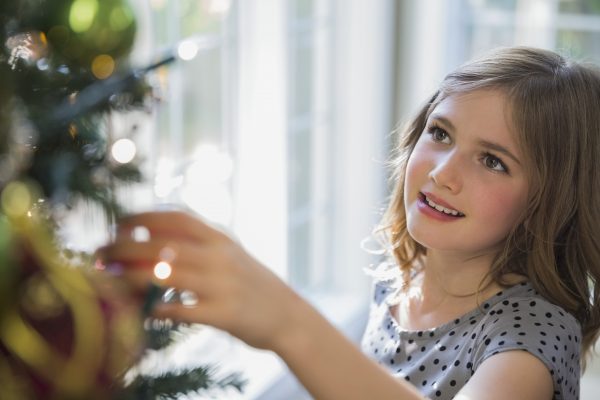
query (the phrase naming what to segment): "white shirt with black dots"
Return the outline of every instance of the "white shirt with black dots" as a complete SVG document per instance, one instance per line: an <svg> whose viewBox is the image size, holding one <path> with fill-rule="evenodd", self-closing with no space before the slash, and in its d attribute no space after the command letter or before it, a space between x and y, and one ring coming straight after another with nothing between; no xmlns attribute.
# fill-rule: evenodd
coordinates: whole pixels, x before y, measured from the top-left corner
<svg viewBox="0 0 600 400"><path fill-rule="evenodd" d="M396 284L376 280L368 325L362 340L363 351L397 377L410 382L425 396L432 399L452 399L468 381L484 360L497 353L512 350L524 350L539 358L548 368L554 380L554 400L575 400L579 398L581 332L580 325L571 314L544 299L526 282L507 288L483 302L480 307L452 321L432 329L420 331L407 331L401 328L390 313L390 302L397 292Z"/></svg>

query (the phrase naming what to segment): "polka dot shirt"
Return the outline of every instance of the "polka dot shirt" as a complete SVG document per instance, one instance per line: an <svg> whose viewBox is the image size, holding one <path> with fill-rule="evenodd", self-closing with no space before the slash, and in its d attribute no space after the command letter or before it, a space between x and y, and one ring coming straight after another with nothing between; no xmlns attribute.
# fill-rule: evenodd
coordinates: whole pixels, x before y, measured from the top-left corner
<svg viewBox="0 0 600 400"><path fill-rule="evenodd" d="M512 350L524 350L539 358L546 366L552 375L554 386L554 399L579 399L579 393L581 328L575 318L561 308L546 301L527 283L522 283L503 290L487 300L478 308L454 320L435 328L421 331L408 331L401 328L389 312L390 302L397 292L396 288L386 282L378 282L375 286L369 321L362 342L363 351L382 365L392 374L411 383L425 396L432 399L452 399L468 381L484 360L500 352Z"/></svg>

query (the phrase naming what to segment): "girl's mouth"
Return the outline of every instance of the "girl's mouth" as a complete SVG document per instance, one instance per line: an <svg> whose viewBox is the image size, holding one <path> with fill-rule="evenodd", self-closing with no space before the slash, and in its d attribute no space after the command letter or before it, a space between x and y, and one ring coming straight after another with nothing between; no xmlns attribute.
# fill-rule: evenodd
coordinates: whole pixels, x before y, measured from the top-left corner
<svg viewBox="0 0 600 400"><path fill-rule="evenodd" d="M435 210L446 215L456 217L463 217L466 215L459 211L449 208L443 206L436 203L431 199L424 194L419 191L419 197L426 205Z"/></svg>

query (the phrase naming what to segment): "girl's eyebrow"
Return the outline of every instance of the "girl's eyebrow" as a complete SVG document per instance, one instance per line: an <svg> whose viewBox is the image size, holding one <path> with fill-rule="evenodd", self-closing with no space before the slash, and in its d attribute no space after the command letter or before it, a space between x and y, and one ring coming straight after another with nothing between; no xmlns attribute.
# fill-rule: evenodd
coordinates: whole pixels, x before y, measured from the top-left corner
<svg viewBox="0 0 600 400"><path fill-rule="evenodd" d="M456 129L455 128L451 121L444 116L438 113L434 113L430 115L430 117L431 119L436 120L443 123L449 130L453 131Z"/></svg>
<svg viewBox="0 0 600 400"><path fill-rule="evenodd" d="M506 148L500 144L481 139L477 142L480 146L496 151L505 155L510 158L519 165L522 165L518 158L514 155ZM451 131L456 131L456 129L450 120L443 115L434 113L430 115L430 118L440 122L444 125Z"/></svg>
<svg viewBox="0 0 600 400"><path fill-rule="evenodd" d="M509 157L510 158L519 165L521 165L521 164L517 157L512 154L509 150L498 144L484 140L479 140L478 144L489 149L494 150L503 154Z"/></svg>

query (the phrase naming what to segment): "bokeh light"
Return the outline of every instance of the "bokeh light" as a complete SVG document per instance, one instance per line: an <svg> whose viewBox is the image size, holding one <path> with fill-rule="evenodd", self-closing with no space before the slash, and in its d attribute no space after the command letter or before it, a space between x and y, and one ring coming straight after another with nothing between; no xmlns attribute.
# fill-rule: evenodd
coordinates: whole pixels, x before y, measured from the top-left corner
<svg viewBox="0 0 600 400"><path fill-rule="evenodd" d="M199 49L198 44L191 40L184 40L178 45L177 49L177 53L180 58L185 61L189 61L196 57Z"/></svg>
<svg viewBox="0 0 600 400"><path fill-rule="evenodd" d="M229 185L233 172L233 162L230 156L211 145L202 145L195 152L193 157L194 161L184 170L184 182L181 192L181 198L187 206L212 221L227 226L231 221L233 213L233 201Z"/></svg>
<svg viewBox="0 0 600 400"><path fill-rule="evenodd" d="M229 155L219 150L216 146L210 145L201 145L195 150L193 157L194 161L187 169L186 173L192 182L200 180L207 182L224 182L230 179L233 173L233 161Z"/></svg>
<svg viewBox="0 0 600 400"><path fill-rule="evenodd" d="M111 76L114 71L115 67L115 63L114 59L110 56L105 54L102 54L95 57L92 62L91 68L92 72L96 78L101 79L105 79Z"/></svg>
<svg viewBox="0 0 600 400"><path fill-rule="evenodd" d="M122 164L126 164L132 161L135 157L137 150L135 143L131 139L123 138L118 140L112 145L111 150L111 154L114 160Z"/></svg>
<svg viewBox="0 0 600 400"><path fill-rule="evenodd" d="M98 11L99 5L97 0L75 0L71 6L69 17L69 23L73 32L81 33L90 29L93 24L95 18Z"/></svg>
<svg viewBox="0 0 600 400"><path fill-rule="evenodd" d="M47 46L48 42L46 34L44 32L40 32L38 33L39 37L40 43L42 43L42 45Z"/></svg>
<svg viewBox="0 0 600 400"><path fill-rule="evenodd" d="M26 215L32 205L33 197L27 185L21 182L16 181L8 184L1 193L0 201L2 205L2 209L7 216L19 218Z"/></svg>
<svg viewBox="0 0 600 400"><path fill-rule="evenodd" d="M128 8L121 6L117 6L111 11L109 19L109 23L111 28L115 31L122 31L128 28L133 22L133 16L131 12Z"/></svg>
<svg viewBox="0 0 600 400"><path fill-rule="evenodd" d="M169 197L174 191L176 189L181 186L184 178L180 175L175 175L175 163L169 158L161 158L157 163L154 186L154 193L158 198L163 199Z"/></svg>
<svg viewBox="0 0 600 400"><path fill-rule="evenodd" d="M134 241L139 242L146 242L150 240L151 236L150 232L147 227L141 226L137 226L131 230L131 237Z"/></svg>
<svg viewBox="0 0 600 400"><path fill-rule="evenodd" d="M171 274L172 272L172 268L170 264L164 261L162 261L157 263L154 267L153 274L154 272L155 277L161 280L167 279Z"/></svg>
<svg viewBox="0 0 600 400"><path fill-rule="evenodd" d="M78 133L78 129L76 124L74 123L70 123L68 129L69 134L73 140L74 140Z"/></svg>
<svg viewBox="0 0 600 400"><path fill-rule="evenodd" d="M230 225L233 215L233 200L231 192L231 186L234 169L234 164L230 155L213 145L203 144L193 154L190 160L179 165L169 158L161 158L157 165L154 184L154 193L158 199L178 202L182 201L186 206L211 221L224 225Z"/></svg>

